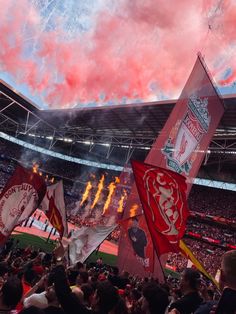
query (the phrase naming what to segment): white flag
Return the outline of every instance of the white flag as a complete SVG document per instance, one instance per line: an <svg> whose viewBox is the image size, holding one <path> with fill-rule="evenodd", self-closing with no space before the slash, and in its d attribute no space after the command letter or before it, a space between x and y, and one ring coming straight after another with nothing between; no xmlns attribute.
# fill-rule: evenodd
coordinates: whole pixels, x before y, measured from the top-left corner
<svg viewBox="0 0 236 314"><path fill-rule="evenodd" d="M189 259L188 258L187 267L188 268L192 268L193 264L193 262Z"/></svg>
<svg viewBox="0 0 236 314"><path fill-rule="evenodd" d="M53 226L59 233L61 237L69 235L68 234L68 228L66 216L64 197L63 183L64 182L60 181L59 182L53 185L47 187L47 191L43 200L40 207L44 211L50 222Z"/></svg>
<svg viewBox="0 0 236 314"><path fill-rule="evenodd" d="M220 276L221 272L219 268L216 273L215 278L215 279L218 284L220 280Z"/></svg>
<svg viewBox="0 0 236 314"><path fill-rule="evenodd" d="M9 179L1 193L0 198L0 245L4 244L14 228L25 220L33 213L40 203L43 198L45 194L46 188L45 181L37 174L31 172L30 170L26 169L19 165L14 172L11 178Z"/></svg>
<svg viewBox="0 0 236 314"><path fill-rule="evenodd" d="M79 229L74 231L69 242L69 252L70 260L71 264L74 264L79 261L83 263L89 256L106 238L117 226L116 223L115 225L107 226L102 226L86 227L84 226Z"/></svg>

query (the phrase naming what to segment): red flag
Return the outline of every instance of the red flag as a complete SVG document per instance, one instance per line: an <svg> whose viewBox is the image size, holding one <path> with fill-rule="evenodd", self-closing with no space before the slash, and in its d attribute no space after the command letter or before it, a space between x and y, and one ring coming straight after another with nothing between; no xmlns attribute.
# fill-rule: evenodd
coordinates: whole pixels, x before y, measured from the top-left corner
<svg viewBox="0 0 236 314"><path fill-rule="evenodd" d="M8 181L3 190L0 196L0 244L3 244L7 239L15 227L19 225L33 213L41 202L45 194L46 190L46 186L45 182L42 177L37 174L30 171L26 169L21 166L18 166L12 176Z"/></svg>
<svg viewBox="0 0 236 314"><path fill-rule="evenodd" d="M169 170L135 161L132 161L132 166L139 195L143 208L147 223L153 242L156 251L159 256L168 252L179 252L179 241L183 236L185 231L186 221L189 214L186 198L187 185L183 176Z"/></svg>
<svg viewBox="0 0 236 314"><path fill-rule="evenodd" d="M121 251L118 259L123 261L119 265L132 274L134 273L145 276L149 273L153 273L154 269L154 251L151 236L146 223L144 215L140 215L120 222L121 232L121 236L120 243L125 249ZM138 263L129 263L129 261L134 255Z"/></svg>
<svg viewBox="0 0 236 314"><path fill-rule="evenodd" d="M40 207L45 213L53 227L56 228L59 233L61 238L64 236L65 238L68 234L68 229L66 215L65 205L64 200L64 196L63 183L64 182L60 181L59 182L53 185L47 187L47 191L45 196L42 202Z"/></svg>
<svg viewBox="0 0 236 314"><path fill-rule="evenodd" d="M218 94L204 65L202 58L199 56L197 60L186 84L175 106L167 120L166 123L152 147L145 161L146 163L176 171L188 178L187 185L188 185L187 194L188 195L194 180L197 174L210 142L214 134L220 120L224 112L224 106ZM142 214L142 207L138 195L136 185L134 184L127 200L126 207L124 212L123 219L130 218L130 209L135 205L137 209L136 215ZM118 256L118 265L121 266L123 261L119 256L124 256L127 249L127 245L125 241L120 241ZM132 256L127 262L130 268L136 266L136 257ZM154 270L158 267L154 260ZM151 256L148 257L151 261ZM121 236L123 240L123 233Z"/></svg>
<svg viewBox="0 0 236 314"><path fill-rule="evenodd" d="M192 185L201 165L211 140L224 112L224 105L216 90L200 55L199 55L196 61L193 69L175 106L170 115L166 123L149 153L145 162L169 169L181 174L188 178L187 187L187 195L189 194Z"/></svg>
<svg viewBox="0 0 236 314"><path fill-rule="evenodd" d="M174 107L163 128L152 147L145 160L146 163L172 170L188 178L187 185L187 195L188 195L198 172L213 136L224 112L224 106L222 101L217 92L205 67L201 56L199 55L188 79L179 98ZM137 192L135 185L134 185L127 203L128 207L135 202L135 195ZM127 213L124 214L124 218L128 218Z"/></svg>

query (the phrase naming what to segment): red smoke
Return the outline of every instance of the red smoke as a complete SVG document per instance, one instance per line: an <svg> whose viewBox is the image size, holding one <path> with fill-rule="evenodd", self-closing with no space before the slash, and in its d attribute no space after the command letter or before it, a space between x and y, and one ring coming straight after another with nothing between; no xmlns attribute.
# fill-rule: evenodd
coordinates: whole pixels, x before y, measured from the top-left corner
<svg viewBox="0 0 236 314"><path fill-rule="evenodd" d="M0 69L8 72L20 82L28 84L34 93L42 94L49 105L57 107L66 107L78 103L85 103L91 101L102 102L110 100L120 102L124 96L131 100L136 98L148 100L154 97L177 97L185 82L192 68L198 51L202 52L209 67L218 83L224 85L231 84L236 78L234 49L235 35L236 3L232 0L209 0L194 1L184 0L174 2L170 0L120 0L116 10L105 10L96 16L96 26L92 31L82 34L77 38L69 40L59 25L56 31L42 31L43 19L27 0L15 1L0 0L1 9L0 18ZM35 38L36 45L28 55L30 38ZM224 71L231 68L231 75L224 80Z"/></svg>

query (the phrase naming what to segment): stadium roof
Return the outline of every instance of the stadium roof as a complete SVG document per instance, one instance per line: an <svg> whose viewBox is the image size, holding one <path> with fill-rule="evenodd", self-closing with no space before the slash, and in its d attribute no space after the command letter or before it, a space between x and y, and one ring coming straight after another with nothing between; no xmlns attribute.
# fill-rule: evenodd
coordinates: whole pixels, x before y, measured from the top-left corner
<svg viewBox="0 0 236 314"><path fill-rule="evenodd" d="M66 109L44 110L39 109L36 105L31 102L22 95L18 93L0 79L0 111L3 118L6 116L21 125L26 124L28 115L28 126L32 126L40 118L42 123L48 124L48 127L59 131L67 132L71 136L80 132L87 133L91 135L99 134L123 137L140 138L152 139L156 137L162 129L175 104L175 100L144 103L140 103L111 106L81 108ZM223 97L225 103L226 109L225 113L215 134L215 138L236 139L236 95L227 95Z"/></svg>
<svg viewBox="0 0 236 314"><path fill-rule="evenodd" d="M0 131L32 142L29 136L34 137L34 143L40 139L42 145L42 139L46 138L50 141L49 148L70 150L72 145L78 144L80 149L70 153L83 155L90 159L89 152L92 158L95 145L104 145L107 149L104 157L107 161L115 151L117 154L116 148L127 150L122 161L118 158L121 164L127 162L133 153L138 158L144 158L153 142L161 131L175 104L175 100L136 104L113 106L83 108L48 110L40 110L37 106L15 91L3 81L0 81ZM205 160L205 164L216 165L222 169L221 164L227 164L229 169L236 168L236 95L228 95L223 97L226 108L224 115L216 131Z"/></svg>

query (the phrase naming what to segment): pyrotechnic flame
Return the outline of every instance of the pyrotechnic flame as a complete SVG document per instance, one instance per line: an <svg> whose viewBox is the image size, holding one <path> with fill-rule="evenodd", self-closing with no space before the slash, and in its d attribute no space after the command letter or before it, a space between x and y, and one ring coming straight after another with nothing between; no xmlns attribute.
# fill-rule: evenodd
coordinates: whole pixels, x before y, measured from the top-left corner
<svg viewBox="0 0 236 314"><path fill-rule="evenodd" d="M120 178L119 177L115 177L115 182L116 184L120 183Z"/></svg>
<svg viewBox="0 0 236 314"><path fill-rule="evenodd" d="M90 190L92 189L92 185L90 181L89 180L86 186L86 188L82 197L82 199L80 203L80 206L84 205L83 204L87 199L89 195Z"/></svg>
<svg viewBox="0 0 236 314"><path fill-rule="evenodd" d="M131 208L130 209L130 217L134 217L136 215L138 207L138 204L133 204Z"/></svg>
<svg viewBox="0 0 236 314"><path fill-rule="evenodd" d="M33 168L32 166L33 173L38 173L38 171L39 165L37 163L33 163Z"/></svg>
<svg viewBox="0 0 236 314"><path fill-rule="evenodd" d="M39 175L42 176L42 172L40 171L39 170Z"/></svg>
<svg viewBox="0 0 236 314"><path fill-rule="evenodd" d="M109 192L104 206L103 209L103 214L105 214L107 210L108 209L111 202L111 200L116 188L116 184L120 182L119 178L117 177L115 177L115 182L111 182L108 187Z"/></svg>
<svg viewBox="0 0 236 314"><path fill-rule="evenodd" d="M97 191L95 197L95 198L91 207L93 209L97 203L98 201L104 186L104 181L105 177L103 174L99 182Z"/></svg>
<svg viewBox="0 0 236 314"><path fill-rule="evenodd" d="M123 194L120 199L118 203L119 206L117 210L118 213L122 213L124 209L123 207L124 205L124 201L126 200L127 196L127 191L125 190L123 190Z"/></svg>

